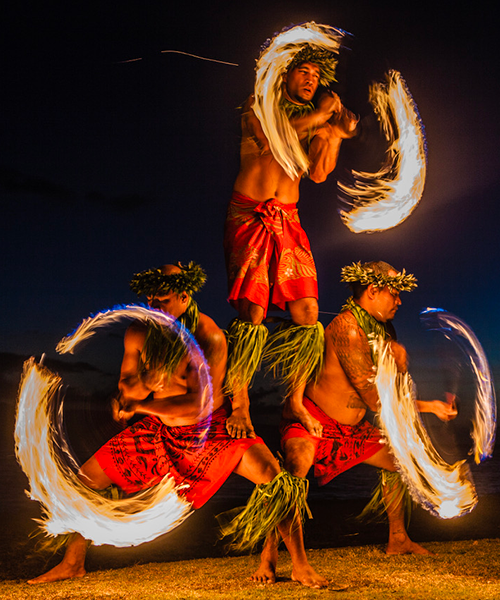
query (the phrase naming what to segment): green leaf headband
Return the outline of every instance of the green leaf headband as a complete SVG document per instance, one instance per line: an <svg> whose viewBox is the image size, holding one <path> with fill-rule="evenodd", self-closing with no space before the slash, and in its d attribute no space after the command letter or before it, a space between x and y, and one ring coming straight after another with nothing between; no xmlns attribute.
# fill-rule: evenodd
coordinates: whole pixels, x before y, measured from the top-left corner
<svg viewBox="0 0 500 600"><path fill-rule="evenodd" d="M329 83L337 81L335 75L338 58L338 53L328 50L316 47L310 44L306 44L303 48L296 53L293 59L287 67L288 72L292 70L303 63L308 62L315 64L320 68L320 85L327 87Z"/></svg>
<svg viewBox="0 0 500 600"><path fill-rule="evenodd" d="M206 275L201 266L191 261L187 267L177 263L182 272L168 275L163 274L160 268L150 269L134 275L130 283L130 289L139 295L151 296L173 292L178 294L185 292L191 295L200 290L206 280Z"/></svg>
<svg viewBox="0 0 500 600"><path fill-rule="evenodd" d="M352 283L358 281L361 285L366 286L372 284L376 287L382 288L386 286L391 290L404 291L411 291L417 287L417 280L413 274L406 274L405 268L395 276L390 276L382 273L376 274L370 267L365 267L359 262L351 265L343 267L341 271L341 282Z"/></svg>

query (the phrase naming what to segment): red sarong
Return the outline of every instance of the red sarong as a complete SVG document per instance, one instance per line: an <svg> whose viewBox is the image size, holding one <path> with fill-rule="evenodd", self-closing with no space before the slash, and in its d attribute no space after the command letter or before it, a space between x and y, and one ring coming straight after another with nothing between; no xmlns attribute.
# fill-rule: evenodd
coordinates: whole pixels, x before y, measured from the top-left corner
<svg viewBox="0 0 500 600"><path fill-rule="evenodd" d="M319 485L324 485L343 472L369 458L381 450L385 443L379 430L365 420L353 426L341 424L327 415L313 402L304 396L303 404L310 414L323 424L323 433L321 438L312 436L300 423L284 420L280 426L282 444L290 438L301 437L311 440L316 446L316 451L314 461L314 475L318 480Z"/></svg>
<svg viewBox="0 0 500 600"><path fill-rule="evenodd" d="M245 298L260 306L266 311L270 302L284 311L287 302L307 297L318 298L317 274L308 239L300 224L297 208L295 204L285 204L273 199L263 202L259 202L238 193L234 192L228 208L225 227L224 246L228 276L229 292L228 300L238 310L238 300Z"/></svg>
<svg viewBox="0 0 500 600"><path fill-rule="evenodd" d="M171 427L166 425L156 416L148 416L115 436L96 452L95 456L100 466L112 481L127 493L133 493L158 484L166 474L170 474L178 485L186 484L190 486L180 491L188 501L193 503L193 508L199 508L212 497L234 470L248 448L255 444L264 443L261 438L234 439L228 435L225 424L230 412L230 406L226 404L218 409L209 417L201 422L192 425Z"/></svg>

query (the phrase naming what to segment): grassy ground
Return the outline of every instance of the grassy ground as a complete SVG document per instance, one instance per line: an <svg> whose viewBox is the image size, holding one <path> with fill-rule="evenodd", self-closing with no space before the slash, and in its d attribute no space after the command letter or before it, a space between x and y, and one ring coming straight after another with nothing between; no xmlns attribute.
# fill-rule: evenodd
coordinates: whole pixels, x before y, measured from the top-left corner
<svg viewBox="0 0 500 600"><path fill-rule="evenodd" d="M80 579L34 587L18 580L0 582L0 598L12 600L21 599L110 599L130 600L135 599L218 600L275 599L285 600L319 598L365 599L486 600L500 598L500 539L470 541L436 542L424 544L437 555L433 557L406 556L386 558L383 546L369 546L313 550L309 550L310 561L319 572L331 581L329 588L322 590L312 590L290 581L291 565L287 552L281 552L276 586L258 586L249 581L248 577L257 566L258 557L254 556L201 559L164 563L152 563L111 570L95 571Z"/></svg>

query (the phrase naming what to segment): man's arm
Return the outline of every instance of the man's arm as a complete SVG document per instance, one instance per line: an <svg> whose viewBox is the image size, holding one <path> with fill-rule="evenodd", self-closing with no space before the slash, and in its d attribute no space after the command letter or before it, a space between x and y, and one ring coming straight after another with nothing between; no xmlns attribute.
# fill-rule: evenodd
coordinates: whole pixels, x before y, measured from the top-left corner
<svg viewBox="0 0 500 600"><path fill-rule="evenodd" d="M320 183L326 180L328 176L336 167L342 141L355 135L358 119L356 116L341 105L339 99L340 109L336 111L330 119L317 130L311 142L308 153L310 164L308 175L310 179L316 183Z"/></svg>
<svg viewBox="0 0 500 600"><path fill-rule="evenodd" d="M199 381L198 370L189 362L183 361L178 370L182 372L182 377L186 385L186 392L181 394L168 396L169 391L167 387L164 391L167 397L158 399L135 400L123 401L117 409L117 416L119 420L128 420L135 414L153 415L160 417L168 417L172 419L180 418L184 419L195 420L203 410L206 399L199 385Z"/></svg>
<svg viewBox="0 0 500 600"><path fill-rule="evenodd" d="M316 109L302 116L293 118L289 121L296 132L301 139L307 134L324 126L337 112L342 110L342 105L339 96L333 92L329 91L325 91L320 95Z"/></svg>
<svg viewBox="0 0 500 600"><path fill-rule="evenodd" d="M148 397L150 393L158 390L162 384L162 378L154 371L145 373L139 377L139 371L140 357L144 344L146 336L146 329L144 325L140 323L133 323L127 330L124 339L124 355L122 361L119 381L118 385L122 398L126 401L138 400L141 401Z"/></svg>

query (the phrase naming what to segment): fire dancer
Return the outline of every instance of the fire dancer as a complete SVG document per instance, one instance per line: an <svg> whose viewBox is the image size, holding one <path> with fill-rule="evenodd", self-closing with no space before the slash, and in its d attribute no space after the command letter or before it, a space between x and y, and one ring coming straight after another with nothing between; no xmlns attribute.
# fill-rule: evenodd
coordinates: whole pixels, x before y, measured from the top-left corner
<svg viewBox="0 0 500 600"><path fill-rule="evenodd" d="M229 300L239 313L228 329L229 353L226 385L233 397L232 414L227 423L229 433L235 438L255 436L249 413L248 388L263 356L268 361L272 370L279 373L287 387L286 415L301 422L310 434L321 435L322 425L301 405L304 386L314 372L323 354L324 332L318 318L318 291L316 270L308 239L300 224L297 208L300 180L305 174L316 183L323 182L335 167L342 140L356 135L357 118L343 106L338 95L327 88L334 79L339 50L345 32L311 22L289 29L269 40L258 59L254 93L244 104L242 118L241 165L227 213L224 242L229 286ZM269 304L290 312L291 321L279 326L269 337L264 321Z"/></svg>
<svg viewBox="0 0 500 600"><path fill-rule="evenodd" d="M397 342L391 322L401 304L400 291L410 291L416 287L416 280L413 275L398 271L385 262L380 261L343 267L341 280L349 283L353 295L326 329L325 357L323 367L317 382L309 384L305 390L304 407L323 424L323 436L312 436L301 423L286 418L281 425L282 447L285 454L285 468L298 477L305 477L314 464L314 475L322 486L341 473L358 464L365 463L381 469L380 484L363 514L386 512L389 522L389 539L386 551L389 555L409 553L430 554L427 550L410 539L405 528L405 501L410 499L397 471L390 450L378 430L365 417L367 409L376 412L379 399L374 379L377 356L372 342L381 337L389 344L399 372L407 372L407 356L404 347ZM277 540L270 538L262 554L260 567L254 577L257 581L274 582L277 557ZM449 420L457 416L456 408L447 402L436 401L417 401L419 410L434 413L442 420Z"/></svg>
<svg viewBox="0 0 500 600"><path fill-rule="evenodd" d="M78 476L85 485L99 492L114 486L127 495L159 483L168 472L179 485L187 484L187 488L180 491L195 508L201 507L220 487L232 471L258 484L245 508L222 531L234 536L233 545L240 549L251 547L277 526L293 559L293 578L306 586L321 587L327 583L308 563L303 544L301 514L305 510L306 480L297 478L282 470L262 439L257 437L237 439L230 437L226 430L226 420L230 412L222 387L227 358L226 337L212 319L200 312L192 296L205 282L205 274L198 265L190 262L189 267L168 265L140 273L132 279L131 290L147 296L149 305L174 317L190 330L203 351L210 368L213 388L213 402L208 402L198 388L198 378L180 341L154 323L134 322L126 332L119 384L119 397L114 401L113 410L116 420L128 420L135 415L146 415L143 419L128 427L105 444L80 469ZM63 559L57 566L28 583L37 584L84 576L88 543L80 533L73 533L69 539Z"/></svg>

